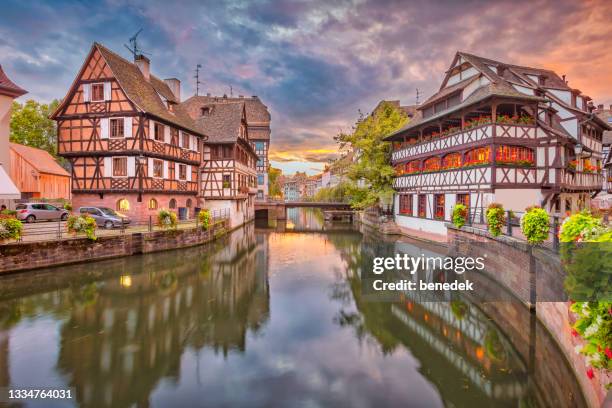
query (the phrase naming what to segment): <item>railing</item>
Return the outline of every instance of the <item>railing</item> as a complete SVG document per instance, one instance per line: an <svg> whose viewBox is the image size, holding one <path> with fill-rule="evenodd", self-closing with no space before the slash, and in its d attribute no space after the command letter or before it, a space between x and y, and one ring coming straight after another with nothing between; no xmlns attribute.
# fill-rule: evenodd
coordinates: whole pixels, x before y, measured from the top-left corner
<svg viewBox="0 0 612 408"><path fill-rule="evenodd" d="M24 223L22 233L19 242L52 241L74 237L74 234L69 232L65 221L57 220L59 221L43 221L32 223ZM109 229L102 227L96 228L96 236L111 236L158 231L164 230L157 223L156 216L151 215L147 220L142 221L132 222ZM209 210L211 214L211 225L230 218L231 213L229 208ZM192 219L182 220L177 221L177 229L186 229L199 228L198 210ZM0 245L10 243L8 242L0 242ZM80 238L84 235L78 235Z"/></svg>

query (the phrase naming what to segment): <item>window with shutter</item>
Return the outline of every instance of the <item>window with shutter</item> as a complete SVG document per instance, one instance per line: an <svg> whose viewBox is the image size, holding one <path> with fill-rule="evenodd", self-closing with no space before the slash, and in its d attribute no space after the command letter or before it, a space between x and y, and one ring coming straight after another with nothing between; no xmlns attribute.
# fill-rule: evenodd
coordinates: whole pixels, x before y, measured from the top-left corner
<svg viewBox="0 0 612 408"><path fill-rule="evenodd" d="M124 124L124 119L122 118L117 118L115 119L110 119L110 137L113 138L122 138L126 135L124 133L125 129Z"/></svg>
<svg viewBox="0 0 612 408"><path fill-rule="evenodd" d="M94 84L91 84L91 101L95 102L98 101L104 101L104 84L102 83L98 83Z"/></svg>
<svg viewBox="0 0 612 408"><path fill-rule="evenodd" d="M114 157L112 163L113 169L113 176L116 177L126 177L127 175L127 157Z"/></svg>

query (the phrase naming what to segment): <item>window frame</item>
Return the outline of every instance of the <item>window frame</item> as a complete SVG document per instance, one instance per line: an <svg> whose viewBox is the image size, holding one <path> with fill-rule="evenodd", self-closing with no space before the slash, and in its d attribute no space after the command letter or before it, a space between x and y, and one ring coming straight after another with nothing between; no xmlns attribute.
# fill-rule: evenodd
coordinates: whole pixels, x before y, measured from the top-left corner
<svg viewBox="0 0 612 408"><path fill-rule="evenodd" d="M124 118L111 118L109 121L109 137L114 139L118 139L125 138L125 123ZM113 134L113 129L116 129L121 132L119 136ZM116 127L114 124L116 123L120 123L120 126Z"/></svg>
<svg viewBox="0 0 612 408"><path fill-rule="evenodd" d="M153 169L152 170L152 177L154 178L163 179L163 171L164 161L160 159L153 159L152 162ZM159 166L161 173L161 175L157 176L156 173L156 163L161 163L161 165Z"/></svg>
<svg viewBox="0 0 612 408"><path fill-rule="evenodd" d="M156 141L160 142L164 142L165 140L165 129L164 125L158 122L154 122L154 135L153 139Z"/></svg>
<svg viewBox="0 0 612 408"><path fill-rule="evenodd" d="M418 200L417 205L417 214L419 218L427 218L427 195L425 194L419 194L417 200Z"/></svg>
<svg viewBox="0 0 612 408"><path fill-rule="evenodd" d="M187 165L178 163L178 179L181 180L186 180L187 178Z"/></svg>
<svg viewBox="0 0 612 408"><path fill-rule="evenodd" d="M400 194L399 197L399 214L401 215L412 216L413 214L413 194Z"/></svg>
<svg viewBox="0 0 612 408"><path fill-rule="evenodd" d="M440 220L444 220L446 216L445 205L446 202L444 193L440 194L434 194L434 219ZM439 202L440 200L441 198L441 203Z"/></svg>
<svg viewBox="0 0 612 408"><path fill-rule="evenodd" d="M102 82L98 83L91 83L90 85L91 89L90 96L90 101L93 102L103 102L105 101L104 96L104 84L105 83ZM95 98L96 94L97 93L93 90L97 88L100 87L101 91L101 99L97 99Z"/></svg>
<svg viewBox="0 0 612 408"><path fill-rule="evenodd" d="M111 160L111 174L113 178L127 178L128 176L128 157L126 156L113 156ZM125 162L125 174L116 175L116 171L115 162L117 160L124 160Z"/></svg>

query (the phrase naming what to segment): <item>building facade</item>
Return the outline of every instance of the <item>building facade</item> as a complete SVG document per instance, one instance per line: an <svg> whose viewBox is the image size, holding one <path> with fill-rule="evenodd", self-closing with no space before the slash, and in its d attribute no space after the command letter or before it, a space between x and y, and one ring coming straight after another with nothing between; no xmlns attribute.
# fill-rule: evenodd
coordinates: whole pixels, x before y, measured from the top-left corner
<svg viewBox="0 0 612 408"><path fill-rule="evenodd" d="M602 142L603 146L602 151L604 159L604 165L603 169L604 183L602 192L599 193L595 199L595 206L602 209L607 209L612 208L612 130L604 131ZM596 113L600 119L607 123L610 126L612 126L612 105L609 105L608 109L604 109L604 105L601 104L597 106Z"/></svg>
<svg viewBox="0 0 612 408"><path fill-rule="evenodd" d="M46 151L39 149L14 143L10 143L10 176L20 191L22 199L41 198L56 200L61 199L70 200L71 196L71 189L70 174L56 162L54 158Z"/></svg>
<svg viewBox="0 0 612 408"><path fill-rule="evenodd" d="M132 63L98 43L94 43L71 87L52 117L58 123L58 153L69 161L71 166L73 206L104 206L124 213L136 221L148 221L161 207L176 211L181 218L193 216L195 208L202 205L198 199L199 188L198 177L201 160L200 149L205 136L196 127L194 122L180 106L180 81L174 78L160 80L151 73L149 58L138 54Z"/></svg>
<svg viewBox="0 0 612 408"><path fill-rule="evenodd" d="M13 182L10 176L11 168L11 162L9 145L11 110L14 99L27 93L27 92L11 81L0 66L0 204L10 207L13 200L20 198L20 192Z"/></svg>
<svg viewBox="0 0 612 408"><path fill-rule="evenodd" d="M394 207L396 223L401 227L446 235L444 221L451 221L453 205L461 202L473 210L486 208L490 203L499 202L508 210L523 211L527 206L540 205L556 215L589 207L591 197L602 188L602 134L609 126L594 114L590 98L569 86L565 80L549 70L511 65L465 53L457 52L438 92L417 108L421 113L401 129L385 139L393 143L392 163L396 170L394 185L396 192Z"/></svg>
<svg viewBox="0 0 612 408"><path fill-rule="evenodd" d="M256 165L258 158L253 143L249 138L249 132L247 124L245 102L236 102L235 103L213 104L204 105L200 111L195 112L190 110L196 125L208 138L203 147L202 156L202 164L200 170L200 183L201 195L205 200L207 209L220 210L229 209L231 227L235 227L253 219L254 215L254 203L257 192L257 174Z"/></svg>
<svg viewBox="0 0 612 408"><path fill-rule="evenodd" d="M247 97L241 96L237 97L219 96L212 96L208 94L205 96L194 96L188 99L182 104L192 117L196 117L201 116L203 110L208 106L223 104L243 103L245 107L248 133L249 139L253 144L258 157L256 164L257 172L257 189L256 200L266 200L269 193L269 179L268 172L270 167L268 156L270 146L271 126L271 116L266 105L257 96Z"/></svg>

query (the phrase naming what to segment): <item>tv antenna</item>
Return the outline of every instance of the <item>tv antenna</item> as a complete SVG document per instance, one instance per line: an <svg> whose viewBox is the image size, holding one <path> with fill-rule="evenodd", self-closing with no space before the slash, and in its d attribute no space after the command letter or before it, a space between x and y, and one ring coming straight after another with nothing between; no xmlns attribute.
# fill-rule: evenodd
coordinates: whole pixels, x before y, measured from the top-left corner
<svg viewBox="0 0 612 408"><path fill-rule="evenodd" d="M420 103L420 99L421 93L419 89L417 87L416 92L416 105L419 105Z"/></svg>
<svg viewBox="0 0 612 408"><path fill-rule="evenodd" d="M195 95L198 96L199 92L199 86L201 83L201 81L199 79L199 71L202 66L201 64L197 64L196 66L194 79L195 77L196 81L196 91Z"/></svg>
<svg viewBox="0 0 612 408"><path fill-rule="evenodd" d="M230 97L233 97L233 88L231 84L230 85Z"/></svg>
<svg viewBox="0 0 612 408"><path fill-rule="evenodd" d="M138 45L137 38L139 34L143 31L143 28L140 28L129 40L130 45L124 44L124 45L133 55L135 59L137 55L149 54L142 51L142 50Z"/></svg>

